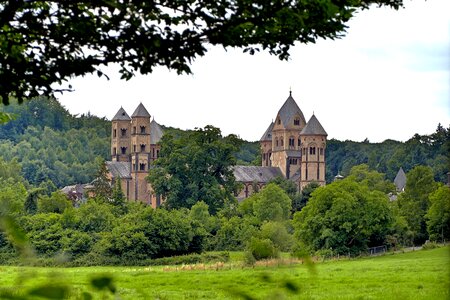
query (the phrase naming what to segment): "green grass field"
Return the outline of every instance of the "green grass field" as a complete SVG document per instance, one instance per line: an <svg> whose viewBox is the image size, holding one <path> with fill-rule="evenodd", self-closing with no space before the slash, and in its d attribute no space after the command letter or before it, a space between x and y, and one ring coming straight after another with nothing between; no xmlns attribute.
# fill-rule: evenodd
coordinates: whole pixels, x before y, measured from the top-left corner
<svg viewBox="0 0 450 300"><path fill-rule="evenodd" d="M82 299L82 291L93 291L89 284L91 278L105 273L112 275L120 299L239 299L238 294L242 293L255 299L450 299L449 289L450 285L450 247L399 254L351 260L330 261L315 264L314 273L304 265L275 266L246 268L225 264L223 268L218 270L177 270L173 267L106 267L72 268L27 268L4 266L0 267L0 289L19 293L39 284L64 282L71 284L70 298ZM105 292L99 296L95 295L94 299L114 299ZM287 281L290 289L285 288ZM294 293L295 287L299 290ZM238 253L233 256L239 257Z"/></svg>

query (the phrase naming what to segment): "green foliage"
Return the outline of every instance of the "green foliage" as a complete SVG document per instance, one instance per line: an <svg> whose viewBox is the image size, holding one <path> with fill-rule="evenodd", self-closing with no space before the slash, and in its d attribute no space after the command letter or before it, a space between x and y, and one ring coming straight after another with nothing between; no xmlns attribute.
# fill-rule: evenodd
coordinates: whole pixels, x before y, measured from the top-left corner
<svg viewBox="0 0 450 300"><path fill-rule="evenodd" d="M442 242L450 240L450 188L447 186L441 186L434 192L430 194L429 198L430 202L430 206L426 215L425 215L428 233L431 241L438 241Z"/></svg>
<svg viewBox="0 0 450 300"><path fill-rule="evenodd" d="M16 119L0 126L0 177L4 169L2 161L10 163L20 164L21 169L17 172L18 166L13 167L14 172L8 172L8 178L13 173L16 180L21 175L31 184L45 188L51 188L45 193L48 195L57 189L51 187L52 183L58 187L79 183L88 183L94 179L96 168L93 158L100 156L105 159L109 159L111 122L90 115L72 116L55 99L37 98L20 105L16 103L0 108L16 115ZM47 186L39 186L45 182Z"/></svg>
<svg viewBox="0 0 450 300"><path fill-rule="evenodd" d="M235 201L233 195L236 189L236 182L231 167L236 163L233 154L237 150L238 140L235 136L222 137L220 130L211 126L207 126L203 129L198 129L192 132L187 132L176 138L169 133L165 134L160 142L161 146L160 156L155 163L156 168L150 171L148 179L156 193L166 198L164 205L168 208L191 208L197 201L204 201L209 207L210 212L214 214L223 207Z"/></svg>
<svg viewBox="0 0 450 300"><path fill-rule="evenodd" d="M401 213L405 218L409 227L413 234L413 239L415 244L423 244L428 238L425 215L427 213L429 206L429 196L437 189L437 185L434 179L432 170L430 167L422 166L416 166L414 169L407 173L407 181L404 193L400 194L398 201L399 208Z"/></svg>
<svg viewBox="0 0 450 300"><path fill-rule="evenodd" d="M51 196L47 196L45 195L40 197L38 201L38 212L41 213L59 213L59 214L63 213L66 209L72 207L72 204L67 198L61 191L56 191L51 194Z"/></svg>
<svg viewBox="0 0 450 300"><path fill-rule="evenodd" d="M378 191L372 191L365 185L355 182L350 179L344 179L323 187L316 189L307 205L302 210L294 215L294 221L295 235L301 246L313 252L323 249L330 249L336 254L360 253L358 251L366 251L367 247L380 245L384 243L392 222L392 213L389 207L388 198L382 193Z"/></svg>
<svg viewBox="0 0 450 300"><path fill-rule="evenodd" d="M120 206L124 206L126 200L125 195L122 189L121 182L120 178L116 178L115 182L114 187L112 190L111 200L113 205Z"/></svg>
<svg viewBox="0 0 450 300"><path fill-rule="evenodd" d="M355 181L363 184L367 186L371 190L377 190L382 192L386 194L395 192L395 185L391 182L384 179L384 175L376 171L370 169L366 163L361 165L355 166L351 168L350 173L348 177Z"/></svg>
<svg viewBox="0 0 450 300"><path fill-rule="evenodd" d="M253 203L253 207L254 213L260 222L269 221L281 221L286 220L289 218L292 205L292 201L284 191L274 183L267 185L258 193L252 195L255 199Z"/></svg>
<svg viewBox="0 0 450 300"><path fill-rule="evenodd" d="M270 239L261 239L254 237L253 236L250 240L246 249L247 252L251 253L252 256L257 260L267 259L271 258L275 258L279 256L279 252L278 251Z"/></svg>
<svg viewBox="0 0 450 300"><path fill-rule="evenodd" d="M287 231L286 224L279 222L266 222L261 226L260 231L260 237L263 239L269 239L276 248L280 251L285 252L289 252L294 242L293 236Z"/></svg>
<svg viewBox="0 0 450 300"><path fill-rule="evenodd" d="M24 208L25 202L27 198L27 192L25 187L23 183L15 181L13 178L6 179L0 178L0 216L16 216L24 214Z"/></svg>
<svg viewBox="0 0 450 300"><path fill-rule="evenodd" d="M221 250L230 251L243 250L247 242L251 237L256 235L258 230L257 226L254 224L250 218L240 218L235 216L228 219L223 217L220 221L220 227L217 232L214 238L215 250Z"/></svg>
<svg viewBox="0 0 450 300"><path fill-rule="evenodd" d="M94 189L93 187L93 192L98 200L99 199L100 199L105 202L110 202L112 197L112 193L111 182L108 176L108 171L106 166L106 162L102 159L98 159L96 162L97 166L97 171L95 177L96 177L93 183Z"/></svg>

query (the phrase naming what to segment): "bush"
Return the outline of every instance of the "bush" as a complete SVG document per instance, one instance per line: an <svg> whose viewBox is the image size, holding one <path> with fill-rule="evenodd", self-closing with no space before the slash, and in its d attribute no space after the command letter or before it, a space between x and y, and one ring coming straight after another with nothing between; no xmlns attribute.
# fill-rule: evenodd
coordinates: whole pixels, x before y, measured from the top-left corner
<svg viewBox="0 0 450 300"><path fill-rule="evenodd" d="M260 260L270 258L274 258L278 257L279 254L277 249L276 248L273 244L271 240L267 239L260 239L252 237L250 241L247 248L247 252L250 252L256 260Z"/></svg>
<svg viewBox="0 0 450 300"><path fill-rule="evenodd" d="M433 242L425 242L427 243L423 244L422 249L427 250L438 248L442 247L437 243Z"/></svg>

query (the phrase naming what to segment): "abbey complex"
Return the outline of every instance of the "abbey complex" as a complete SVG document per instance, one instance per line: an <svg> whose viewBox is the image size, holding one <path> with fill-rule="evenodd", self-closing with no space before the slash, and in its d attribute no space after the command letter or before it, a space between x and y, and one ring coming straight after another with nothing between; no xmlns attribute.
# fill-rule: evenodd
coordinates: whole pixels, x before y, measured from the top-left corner
<svg viewBox="0 0 450 300"><path fill-rule="evenodd" d="M237 181L242 183L243 188L237 196L239 200L251 195L255 188L260 188L279 175L295 182L300 190L313 181L325 186L325 153L327 134L314 114L307 123L302 112L290 93L287 99L278 112L274 121L270 124L260 140L262 159L261 166L234 166L234 174ZM121 180L121 185L127 199L131 201L141 201L157 208L161 203L161 199L153 193L150 185L145 179L154 161L158 156L160 150L158 143L164 133L161 126L154 120L141 102L130 117L121 107L112 120L111 147L111 153L112 161L106 163L112 180Z"/></svg>

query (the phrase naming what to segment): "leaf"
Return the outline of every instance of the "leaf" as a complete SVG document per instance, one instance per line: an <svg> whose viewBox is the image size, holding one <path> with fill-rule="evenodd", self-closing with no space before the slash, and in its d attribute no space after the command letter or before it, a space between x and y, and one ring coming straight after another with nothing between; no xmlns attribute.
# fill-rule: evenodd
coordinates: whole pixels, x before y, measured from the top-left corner
<svg viewBox="0 0 450 300"><path fill-rule="evenodd" d="M28 295L32 296L36 296L48 299L62 299L67 298L68 293L69 289L68 286L60 285L62 286L43 285L45 286L38 287L33 289L28 292Z"/></svg>
<svg viewBox="0 0 450 300"><path fill-rule="evenodd" d="M109 289L108 290L112 292L111 293L115 294L116 290L116 288L114 284L113 283L113 278L108 275L103 275L103 276L91 279L91 285L95 288L99 290Z"/></svg>

